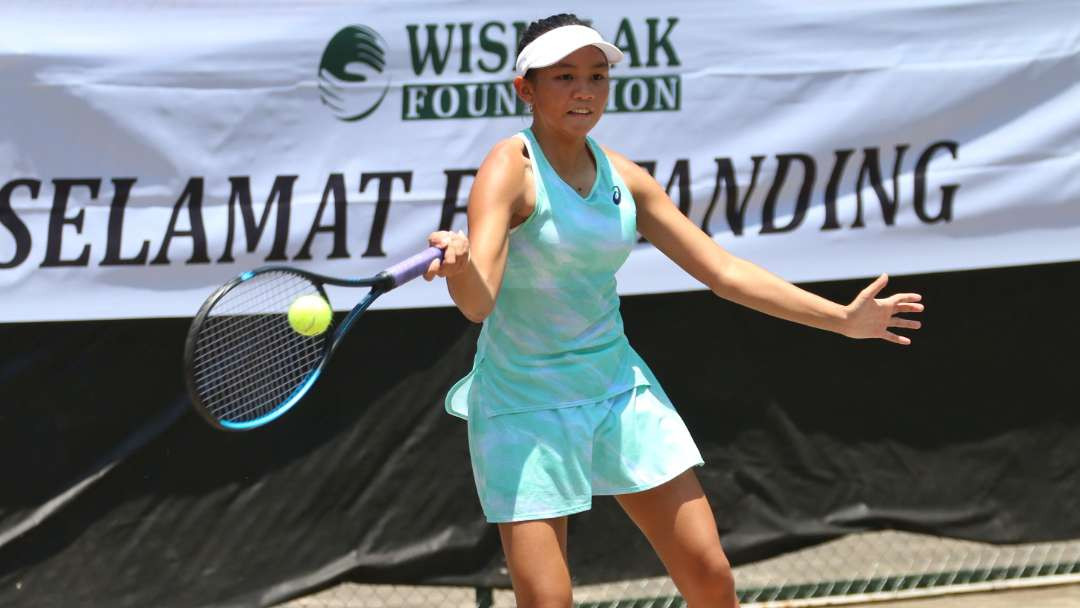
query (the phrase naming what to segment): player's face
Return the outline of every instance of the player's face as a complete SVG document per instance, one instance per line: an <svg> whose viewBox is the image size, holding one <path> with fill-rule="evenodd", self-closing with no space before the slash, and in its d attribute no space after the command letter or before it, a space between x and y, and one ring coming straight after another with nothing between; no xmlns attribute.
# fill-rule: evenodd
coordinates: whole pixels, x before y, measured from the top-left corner
<svg viewBox="0 0 1080 608"><path fill-rule="evenodd" d="M543 121L545 126L571 134L584 136L597 124L607 103L609 92L609 65L603 52L596 47L586 46L566 56L555 65L534 70L529 79L522 82L519 91L525 101L533 106L534 120Z"/></svg>

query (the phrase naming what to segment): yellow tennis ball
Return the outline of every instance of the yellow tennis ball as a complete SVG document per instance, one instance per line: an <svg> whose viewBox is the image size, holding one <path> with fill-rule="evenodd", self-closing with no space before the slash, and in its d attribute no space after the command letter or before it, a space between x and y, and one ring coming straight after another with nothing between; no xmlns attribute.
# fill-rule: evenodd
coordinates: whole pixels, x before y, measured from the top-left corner
<svg viewBox="0 0 1080 608"><path fill-rule="evenodd" d="M318 295L310 294L297 297L288 309L288 321L293 330L304 336L317 336L326 331L332 321L332 311L327 301Z"/></svg>

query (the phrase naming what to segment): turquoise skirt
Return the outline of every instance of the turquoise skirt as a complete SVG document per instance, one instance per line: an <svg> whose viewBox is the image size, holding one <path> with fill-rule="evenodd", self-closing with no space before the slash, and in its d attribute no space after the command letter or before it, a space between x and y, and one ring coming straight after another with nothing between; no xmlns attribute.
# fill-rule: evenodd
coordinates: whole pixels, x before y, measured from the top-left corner
<svg viewBox="0 0 1080 608"><path fill-rule="evenodd" d="M477 492L487 520L493 523L523 521L556 517L589 510L594 495L616 495L643 491L663 484L690 468L703 464L702 457L682 419L658 386L642 385L610 398L575 406L488 416L471 408L467 419L471 460Z"/></svg>

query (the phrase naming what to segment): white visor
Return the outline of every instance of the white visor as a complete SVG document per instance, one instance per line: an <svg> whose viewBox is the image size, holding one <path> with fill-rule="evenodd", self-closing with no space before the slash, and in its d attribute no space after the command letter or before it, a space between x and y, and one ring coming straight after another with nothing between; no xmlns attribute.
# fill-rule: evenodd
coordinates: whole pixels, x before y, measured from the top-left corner
<svg viewBox="0 0 1080 608"><path fill-rule="evenodd" d="M530 69L547 67L555 64L561 59L583 47L593 45L603 52L609 64L614 64L622 60L623 54L619 48L603 40L599 33L590 27L579 25L567 25L545 32L527 45L517 57L516 70L519 75L523 75Z"/></svg>

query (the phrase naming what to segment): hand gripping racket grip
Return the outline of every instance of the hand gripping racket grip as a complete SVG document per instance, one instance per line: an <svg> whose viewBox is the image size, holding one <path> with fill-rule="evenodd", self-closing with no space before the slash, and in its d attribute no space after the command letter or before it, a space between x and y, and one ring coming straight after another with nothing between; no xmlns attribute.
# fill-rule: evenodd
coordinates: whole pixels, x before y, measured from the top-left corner
<svg viewBox="0 0 1080 608"><path fill-rule="evenodd" d="M388 268L380 273L389 283L387 290L393 289L422 275L427 269L433 260L442 259L444 255L444 250L433 246L408 258Z"/></svg>

